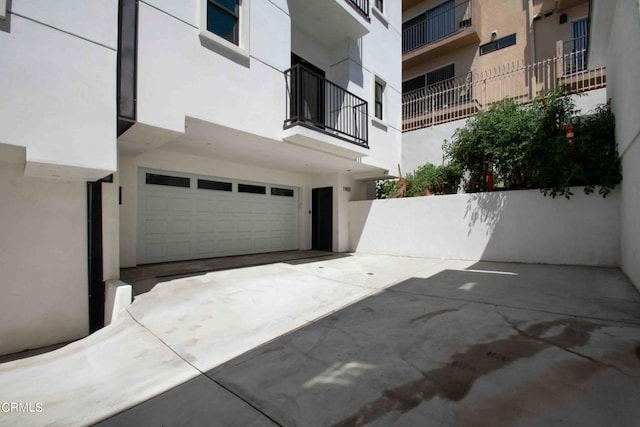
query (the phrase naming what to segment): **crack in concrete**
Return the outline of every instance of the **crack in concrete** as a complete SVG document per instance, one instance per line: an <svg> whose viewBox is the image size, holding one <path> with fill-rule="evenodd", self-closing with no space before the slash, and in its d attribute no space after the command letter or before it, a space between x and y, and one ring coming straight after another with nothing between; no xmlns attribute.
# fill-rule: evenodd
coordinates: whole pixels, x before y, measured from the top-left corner
<svg viewBox="0 0 640 427"><path fill-rule="evenodd" d="M160 337L155 334L133 315L127 308L126 313L130 316L132 320L155 338L185 363L194 369L201 375L237 398L279 427L283 427L284 426L248 400L225 385L203 372L179 353ZM126 412L125 408L122 412Z"/></svg>

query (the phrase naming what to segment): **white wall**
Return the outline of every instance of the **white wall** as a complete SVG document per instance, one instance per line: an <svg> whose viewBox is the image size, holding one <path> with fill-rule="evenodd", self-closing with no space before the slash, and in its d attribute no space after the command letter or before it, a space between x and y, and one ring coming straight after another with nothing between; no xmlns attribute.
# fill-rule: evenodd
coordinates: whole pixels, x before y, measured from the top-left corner
<svg viewBox="0 0 640 427"><path fill-rule="evenodd" d="M81 179L101 177L116 169L116 67L117 1L88 2L81 0L64 0L51 7L51 2L43 0L13 0L11 4L11 12L7 18L9 31L0 31L0 67L2 74L0 81L0 142L27 148L27 172L36 175L70 177Z"/></svg>
<svg viewBox="0 0 640 427"><path fill-rule="evenodd" d="M518 262L614 266L620 263L620 232L619 228L620 206L620 191L616 190L604 199L597 195L584 195L581 188L574 188L572 199L545 197L537 190L418 197L413 198L350 202L349 209L350 245L355 252L408 256Z"/></svg>
<svg viewBox="0 0 640 427"><path fill-rule="evenodd" d="M404 174L412 172L419 167L427 163L438 165L442 164L443 160L443 153L442 146L445 140L451 141L456 130L466 125L468 119L464 119L403 133L402 136L402 173Z"/></svg>
<svg viewBox="0 0 640 427"><path fill-rule="evenodd" d="M201 44L199 22L181 21L178 17L192 19L198 15L200 0L191 0L169 7L167 2L155 2L161 7L167 7L172 16L141 1L139 9L138 64L138 121L149 125L181 132L185 131L185 116L192 117L274 139L281 139L282 127L285 116L285 81L282 72L290 66L290 20L286 13L267 0L251 0L251 39L248 64L235 60Z"/></svg>
<svg viewBox="0 0 640 427"><path fill-rule="evenodd" d="M0 237L0 290L2 288L0 318L0 355L76 339L88 335L87 251L86 184L82 182L65 182L23 177L23 163L0 163Z"/></svg>
<svg viewBox="0 0 640 427"><path fill-rule="evenodd" d="M640 223L639 219L640 205L640 193L638 189L640 185L640 121L637 116L640 109L640 86L637 81L638 71L640 64L640 2L636 0L623 0L611 5L607 1L606 8L614 8L610 37L606 45L607 87L607 94L611 98L612 108L616 116L616 137L619 151L622 156L623 178L621 196L622 269L640 290Z"/></svg>

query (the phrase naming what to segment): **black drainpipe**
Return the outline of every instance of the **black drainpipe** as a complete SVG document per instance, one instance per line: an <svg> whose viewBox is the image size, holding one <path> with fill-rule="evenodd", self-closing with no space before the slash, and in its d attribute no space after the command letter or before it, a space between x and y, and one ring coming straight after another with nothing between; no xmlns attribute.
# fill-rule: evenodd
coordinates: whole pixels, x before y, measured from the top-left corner
<svg viewBox="0 0 640 427"><path fill-rule="evenodd" d="M102 226L102 181L87 182L87 209L88 231L88 287L89 309L89 328L91 334L104 326L104 316L105 290L103 278L103 259Z"/></svg>

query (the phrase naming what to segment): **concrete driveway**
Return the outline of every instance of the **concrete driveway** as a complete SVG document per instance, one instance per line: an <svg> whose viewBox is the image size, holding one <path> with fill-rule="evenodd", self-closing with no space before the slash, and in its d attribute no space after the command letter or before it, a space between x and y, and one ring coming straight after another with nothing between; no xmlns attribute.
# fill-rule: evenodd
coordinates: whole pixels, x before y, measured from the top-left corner
<svg viewBox="0 0 640 427"><path fill-rule="evenodd" d="M0 401L41 403L42 412L0 414L0 425L80 425L100 422L104 425L299 425L636 425L640 415L640 295L617 269L609 269L356 255L317 260L306 260L211 273L159 284L150 292L140 296L118 322L85 339L51 353L0 365Z"/></svg>

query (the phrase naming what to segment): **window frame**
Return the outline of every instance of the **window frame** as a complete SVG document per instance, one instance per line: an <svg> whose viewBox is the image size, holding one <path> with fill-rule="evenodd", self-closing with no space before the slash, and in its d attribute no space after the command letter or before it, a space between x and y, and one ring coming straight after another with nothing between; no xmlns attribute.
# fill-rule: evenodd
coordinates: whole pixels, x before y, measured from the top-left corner
<svg viewBox="0 0 640 427"><path fill-rule="evenodd" d="M215 0L200 0L200 31L199 35L202 45L218 53L223 55L241 59L248 65L248 61L250 57L250 24L249 20L250 14L250 0L235 0L237 7L237 44L229 41L223 37L215 33L208 30L208 8L210 3L224 12L229 12L227 8L221 5Z"/></svg>
<svg viewBox="0 0 640 427"><path fill-rule="evenodd" d="M386 79L374 71L372 73L370 105L373 107L371 112L369 113L371 118L372 123L376 124L385 130L388 126L387 107L388 101L387 92L388 84ZM377 100L377 90L378 86L382 89L380 93L381 99ZM381 117L377 117L377 106L380 106Z"/></svg>
<svg viewBox="0 0 640 427"><path fill-rule="evenodd" d="M479 56L483 56L494 52L506 48L517 45L517 33L514 33L489 42L479 46ZM502 45L499 43L511 38L513 38L513 43ZM492 49L487 51L485 48L493 45ZM483 53L483 48L485 50Z"/></svg>
<svg viewBox="0 0 640 427"><path fill-rule="evenodd" d="M375 79L374 84L374 116L380 120L384 120L384 92L385 86L384 82L380 81L379 79Z"/></svg>

